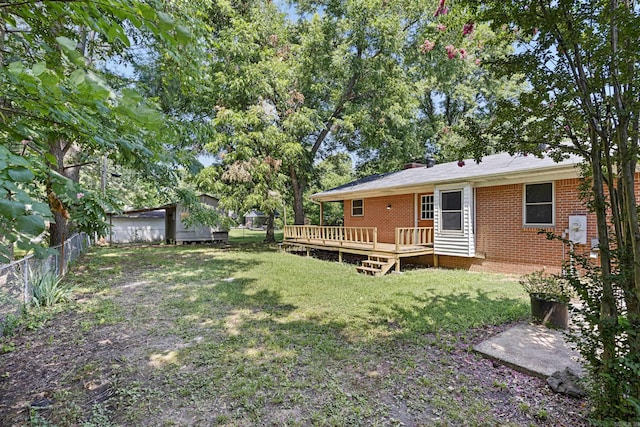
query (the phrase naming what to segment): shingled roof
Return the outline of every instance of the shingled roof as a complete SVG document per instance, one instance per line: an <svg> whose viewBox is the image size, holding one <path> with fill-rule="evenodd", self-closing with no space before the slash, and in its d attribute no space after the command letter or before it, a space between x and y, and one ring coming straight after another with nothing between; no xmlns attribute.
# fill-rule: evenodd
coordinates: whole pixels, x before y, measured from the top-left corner
<svg viewBox="0 0 640 427"><path fill-rule="evenodd" d="M437 185L464 183L473 183L477 186L498 185L505 183L510 179L525 182L552 176L557 177L554 179L577 177L578 173L576 166L581 162L581 158L577 156L572 156L560 162L556 162L549 157L545 156L541 158L531 155L518 155L512 156L507 153L485 156L479 164L471 159L465 160L462 167L456 162L438 164L430 168L424 167L412 168L390 173L369 176L335 188L311 195L311 199L318 201L335 201L347 199L353 196L362 197L373 197L377 195L394 194L403 194L421 191L427 191Z"/></svg>

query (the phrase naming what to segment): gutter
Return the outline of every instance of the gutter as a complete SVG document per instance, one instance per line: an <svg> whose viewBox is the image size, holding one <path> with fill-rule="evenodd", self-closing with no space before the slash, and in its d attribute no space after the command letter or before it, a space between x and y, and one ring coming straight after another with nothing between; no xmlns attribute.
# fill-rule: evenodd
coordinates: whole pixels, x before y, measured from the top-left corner
<svg viewBox="0 0 640 427"><path fill-rule="evenodd" d="M552 178L555 180L577 178L580 176L574 172L579 164L572 164L570 165L560 165L556 167L545 168L544 172L534 173L537 169L530 169L513 173L503 173L474 176L461 177L450 180L441 180L425 182L409 186L405 185L400 185L362 190L352 190L345 192L339 192L326 194L318 193L316 197L310 195L310 200L315 203L322 202L340 201L344 199L378 197L399 194L407 194L417 192L423 192L431 187L442 185L469 183L475 187L481 187L529 182L543 181L550 176L559 175Z"/></svg>

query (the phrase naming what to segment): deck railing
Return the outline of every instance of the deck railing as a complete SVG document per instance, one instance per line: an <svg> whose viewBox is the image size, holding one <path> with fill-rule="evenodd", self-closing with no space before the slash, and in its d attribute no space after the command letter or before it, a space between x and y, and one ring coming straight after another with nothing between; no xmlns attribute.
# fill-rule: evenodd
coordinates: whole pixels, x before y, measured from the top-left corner
<svg viewBox="0 0 640 427"><path fill-rule="evenodd" d="M322 241L324 245L327 242L335 242L341 246L344 244L361 244L369 246L376 250L377 242L377 227L351 227L329 226L299 225L284 226L284 240L305 241L308 243L312 241Z"/></svg>
<svg viewBox="0 0 640 427"><path fill-rule="evenodd" d="M399 252L403 247L410 246L425 246L433 244L433 227L404 227L395 229L395 238L396 252Z"/></svg>
<svg viewBox="0 0 640 427"><path fill-rule="evenodd" d="M299 242L336 246L363 245L375 250L378 245L378 232L376 227L351 227L329 226L301 225L289 225L284 227L284 240ZM399 252L408 247L425 246L433 245L433 227L402 227L400 228L395 228L395 251Z"/></svg>

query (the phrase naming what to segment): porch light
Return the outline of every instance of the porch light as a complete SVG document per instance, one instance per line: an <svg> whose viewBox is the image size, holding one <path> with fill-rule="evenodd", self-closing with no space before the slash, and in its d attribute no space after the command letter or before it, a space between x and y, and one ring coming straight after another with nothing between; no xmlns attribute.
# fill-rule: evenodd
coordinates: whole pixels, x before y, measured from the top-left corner
<svg viewBox="0 0 640 427"><path fill-rule="evenodd" d="M386 208L388 210L390 210L392 206L391 204L388 204Z"/></svg>

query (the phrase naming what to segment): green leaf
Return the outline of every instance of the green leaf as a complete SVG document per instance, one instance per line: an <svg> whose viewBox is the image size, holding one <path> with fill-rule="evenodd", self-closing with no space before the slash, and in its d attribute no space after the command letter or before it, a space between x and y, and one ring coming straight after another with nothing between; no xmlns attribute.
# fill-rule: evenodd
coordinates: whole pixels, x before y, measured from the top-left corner
<svg viewBox="0 0 640 427"><path fill-rule="evenodd" d="M130 22L132 23L134 27L138 28L141 27L142 23L140 19L135 15L130 15L129 18Z"/></svg>
<svg viewBox="0 0 640 427"><path fill-rule="evenodd" d="M85 74L84 70L80 69L76 69L69 77L72 83L77 86L83 83L85 79L86 74Z"/></svg>
<svg viewBox="0 0 640 427"><path fill-rule="evenodd" d="M28 251L30 250L32 245L30 241L26 240L18 240L16 243L17 248L21 250Z"/></svg>
<svg viewBox="0 0 640 427"><path fill-rule="evenodd" d="M25 210L25 206L22 203L12 200L1 199L0 202L0 214L6 218L11 220L19 216L24 214Z"/></svg>
<svg viewBox="0 0 640 427"><path fill-rule="evenodd" d="M34 236L36 236L43 232L46 228L45 222L42 217L35 215L31 215L27 216L19 216L16 221L17 229L21 232Z"/></svg>
<svg viewBox="0 0 640 427"><path fill-rule="evenodd" d="M18 168L14 169L10 169L8 172L10 178L17 182L31 182L35 177L33 173L29 169L23 168Z"/></svg>
<svg viewBox="0 0 640 427"><path fill-rule="evenodd" d="M173 18L170 15L163 12L157 12L156 14L159 20L159 25L160 29L165 30L167 30L173 28L174 22Z"/></svg>
<svg viewBox="0 0 640 427"><path fill-rule="evenodd" d="M6 264L11 262L11 260L9 257L9 252L7 247L3 245L4 246L0 246L0 264Z"/></svg>
<svg viewBox="0 0 640 427"><path fill-rule="evenodd" d="M133 103L137 103L139 102L143 99L141 95L136 91L132 89L128 88L123 88L125 89L122 89L121 93L124 99L125 98L130 99Z"/></svg>
<svg viewBox="0 0 640 427"><path fill-rule="evenodd" d="M116 24L109 29L107 36L108 35L110 41L119 40L126 46L129 47L130 45L130 41L123 29L120 25Z"/></svg>
<svg viewBox="0 0 640 427"><path fill-rule="evenodd" d="M17 23L15 17L10 14L6 14L3 18L5 20L5 24L9 24L10 26L15 27L17 26Z"/></svg>
<svg viewBox="0 0 640 427"><path fill-rule="evenodd" d="M29 167L29 161L27 161L24 157L15 155L11 153L8 156L8 158L9 162L14 165L26 167Z"/></svg>
<svg viewBox="0 0 640 427"><path fill-rule="evenodd" d="M49 256L54 256L59 255L59 251L55 249L42 247L42 246L34 244L32 244L32 249L34 250L34 254L36 258L40 258L41 259L45 258Z"/></svg>
<svg viewBox="0 0 640 427"><path fill-rule="evenodd" d="M179 43L188 43L192 38L192 34L188 28L184 26L180 25L176 26L176 38Z"/></svg>
<svg viewBox="0 0 640 427"><path fill-rule="evenodd" d="M58 36L57 38L56 36L56 41L60 46L62 48L68 51L75 51L77 46L77 42L66 37L62 36Z"/></svg>
<svg viewBox="0 0 640 427"><path fill-rule="evenodd" d="M44 157L47 162L52 165L57 166L57 160L55 156L49 153L44 153Z"/></svg>
<svg viewBox="0 0 640 427"><path fill-rule="evenodd" d="M44 62L38 62L33 66L32 71L34 75L34 76L38 76L45 72L47 69L46 63Z"/></svg>
<svg viewBox="0 0 640 427"><path fill-rule="evenodd" d="M138 5L139 9L139 13L147 20L151 21L155 20L156 16L156 13L154 9L150 6L146 4L142 3Z"/></svg>
<svg viewBox="0 0 640 427"><path fill-rule="evenodd" d="M46 73L48 74L43 74L40 76L40 80L43 85L49 88L56 88L58 87L59 79L57 75L50 73Z"/></svg>
<svg viewBox="0 0 640 427"><path fill-rule="evenodd" d="M53 217L52 213L48 204L40 202L34 201L32 201L31 208L32 212L37 214L43 217L44 218L51 218Z"/></svg>
<svg viewBox="0 0 640 427"><path fill-rule="evenodd" d="M85 58L76 50L78 43L73 40L63 36L58 36L60 37L56 37L56 40L69 60L75 65L83 68L86 64Z"/></svg>
<svg viewBox="0 0 640 427"><path fill-rule="evenodd" d="M24 70L24 66L21 62L17 61L9 64L8 69L10 73L15 74L19 74L23 72Z"/></svg>

